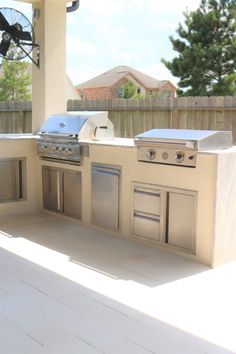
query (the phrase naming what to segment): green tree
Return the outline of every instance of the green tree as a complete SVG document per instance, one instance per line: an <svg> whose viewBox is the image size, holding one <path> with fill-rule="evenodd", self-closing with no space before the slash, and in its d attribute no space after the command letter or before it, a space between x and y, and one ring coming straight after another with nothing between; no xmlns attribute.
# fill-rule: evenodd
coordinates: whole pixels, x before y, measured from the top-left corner
<svg viewBox="0 0 236 354"><path fill-rule="evenodd" d="M12 61L8 61L3 58L1 66L2 70L2 74L0 78L0 101L27 101L31 100L30 86L31 84L31 76L28 72L28 63L26 62Z"/></svg>
<svg viewBox="0 0 236 354"><path fill-rule="evenodd" d="M196 11L188 12L184 13L185 18L184 25L179 24L177 31L179 38L169 37L174 50L178 52L178 56L171 61L162 59L162 61L172 74L181 79L178 83L179 89L177 92L179 96L230 95L236 95L236 0L201 0L199 7Z"/></svg>
<svg viewBox="0 0 236 354"><path fill-rule="evenodd" d="M128 82L124 84L120 87L121 95L124 98L131 98L135 95L137 91L137 87L136 86L132 81L128 81Z"/></svg>

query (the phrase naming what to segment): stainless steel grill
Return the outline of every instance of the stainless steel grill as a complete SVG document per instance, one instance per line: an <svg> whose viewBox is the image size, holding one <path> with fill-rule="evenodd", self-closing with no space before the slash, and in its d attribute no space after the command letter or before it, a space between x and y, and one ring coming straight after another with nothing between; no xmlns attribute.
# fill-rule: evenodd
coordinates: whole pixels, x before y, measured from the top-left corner
<svg viewBox="0 0 236 354"><path fill-rule="evenodd" d="M63 162L81 164L81 140L85 139L88 140L100 140L114 137L113 125L108 116L108 112L75 112L71 113L61 114L49 116L41 128L39 133L39 138L37 142L37 154L44 159L57 160Z"/></svg>
<svg viewBox="0 0 236 354"><path fill-rule="evenodd" d="M138 160L140 161L183 166L196 167L196 162L197 152L206 150L223 149L228 148L232 146L232 133L228 131L218 131L196 130L166 129L153 129L143 133L135 137L135 142L138 148Z"/></svg>

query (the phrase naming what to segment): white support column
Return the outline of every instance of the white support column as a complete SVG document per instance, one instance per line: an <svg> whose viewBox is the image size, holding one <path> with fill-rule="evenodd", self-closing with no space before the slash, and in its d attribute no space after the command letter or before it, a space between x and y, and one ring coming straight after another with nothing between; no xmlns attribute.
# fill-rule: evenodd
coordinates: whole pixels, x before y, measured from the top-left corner
<svg viewBox="0 0 236 354"><path fill-rule="evenodd" d="M35 30L36 43L40 45L40 69L33 65L32 94L32 103L33 107L32 122L32 129L33 133L38 130L48 115L58 113L66 112L66 5L65 0L42 0L37 2L33 3L33 9L40 9L35 12L38 16L33 17L33 23Z"/></svg>

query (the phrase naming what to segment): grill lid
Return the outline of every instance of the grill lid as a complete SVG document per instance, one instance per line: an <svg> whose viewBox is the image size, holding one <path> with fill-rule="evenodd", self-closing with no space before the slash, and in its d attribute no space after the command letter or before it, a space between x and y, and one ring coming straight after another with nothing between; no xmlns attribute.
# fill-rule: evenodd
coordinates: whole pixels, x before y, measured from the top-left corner
<svg viewBox="0 0 236 354"><path fill-rule="evenodd" d="M187 148L191 148L197 150L201 150L220 149L232 147L232 131L220 131L198 130L193 130L171 129L152 129L136 136L135 138L135 142L137 145L142 144L163 144L171 146L175 144L178 145L182 145Z"/></svg>
<svg viewBox="0 0 236 354"><path fill-rule="evenodd" d="M78 134L85 122L86 122L87 118L86 116L81 116L65 114L60 114L62 115L55 115L49 116L41 128L40 135L45 134L69 135L71 135Z"/></svg>
<svg viewBox="0 0 236 354"><path fill-rule="evenodd" d="M59 114L49 116L42 126L40 130L39 135L44 138L65 138L69 139L73 138L82 139L99 139L110 138L114 137L114 133L113 126L112 122L108 119L108 112L93 112L75 112Z"/></svg>

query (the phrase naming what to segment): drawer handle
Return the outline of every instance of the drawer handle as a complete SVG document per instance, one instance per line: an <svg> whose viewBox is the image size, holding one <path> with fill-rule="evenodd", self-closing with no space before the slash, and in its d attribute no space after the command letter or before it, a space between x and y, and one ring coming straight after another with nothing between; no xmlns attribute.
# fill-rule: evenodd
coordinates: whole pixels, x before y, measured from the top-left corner
<svg viewBox="0 0 236 354"><path fill-rule="evenodd" d="M138 213L134 213L134 217L141 218L139 219L144 219L150 221L152 221L160 223L160 219L159 218L155 218L150 216L143 215Z"/></svg>

